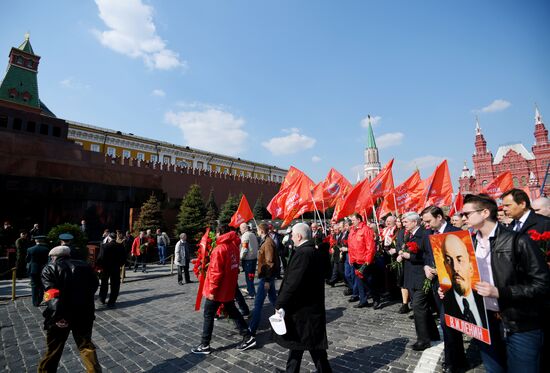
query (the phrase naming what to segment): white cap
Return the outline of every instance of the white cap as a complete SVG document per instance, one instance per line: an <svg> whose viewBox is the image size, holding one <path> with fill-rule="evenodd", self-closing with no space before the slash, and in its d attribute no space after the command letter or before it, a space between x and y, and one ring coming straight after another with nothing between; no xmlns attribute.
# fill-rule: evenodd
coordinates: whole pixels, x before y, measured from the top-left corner
<svg viewBox="0 0 550 373"><path fill-rule="evenodd" d="M70 256L70 248L67 246L57 246L50 250L50 251L48 255L51 256Z"/></svg>

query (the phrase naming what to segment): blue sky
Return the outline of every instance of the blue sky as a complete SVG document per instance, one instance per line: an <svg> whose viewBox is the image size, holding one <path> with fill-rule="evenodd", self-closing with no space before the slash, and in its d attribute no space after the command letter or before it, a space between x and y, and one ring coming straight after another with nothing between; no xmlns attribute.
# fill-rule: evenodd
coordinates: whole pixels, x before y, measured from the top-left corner
<svg viewBox="0 0 550 373"><path fill-rule="evenodd" d="M377 119L374 128L383 163L395 157L394 174L396 184L402 181L418 166L424 179L442 159L448 159L455 185L465 159L471 165L476 114L493 155L501 143L521 142L530 150L534 140L534 106L536 102L544 119L550 118L550 4L546 1L308 1L132 0L34 1L2 3L3 29L0 38L5 67L10 47L19 45L28 31L34 51L42 57L39 69L40 98L59 117L283 167L296 166L318 182L334 167L354 183L363 164L367 130L363 125L368 114Z"/></svg>

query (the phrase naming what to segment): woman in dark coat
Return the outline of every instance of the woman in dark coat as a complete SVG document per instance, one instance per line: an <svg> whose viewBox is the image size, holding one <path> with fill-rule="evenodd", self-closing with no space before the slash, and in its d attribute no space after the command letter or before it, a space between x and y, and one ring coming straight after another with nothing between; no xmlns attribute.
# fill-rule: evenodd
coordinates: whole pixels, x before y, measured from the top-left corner
<svg viewBox="0 0 550 373"><path fill-rule="evenodd" d="M285 321L287 333L281 336L275 334L275 339L278 344L290 350L287 366L287 372L299 371L303 351L308 350L316 367L319 372L331 372L326 350L328 346L326 327L324 284L326 263L327 259L320 250L315 248L314 243L311 239L311 231L308 225L300 222L292 228L292 239L295 245L294 252L289 261L276 303L276 310L284 309L285 315Z"/></svg>

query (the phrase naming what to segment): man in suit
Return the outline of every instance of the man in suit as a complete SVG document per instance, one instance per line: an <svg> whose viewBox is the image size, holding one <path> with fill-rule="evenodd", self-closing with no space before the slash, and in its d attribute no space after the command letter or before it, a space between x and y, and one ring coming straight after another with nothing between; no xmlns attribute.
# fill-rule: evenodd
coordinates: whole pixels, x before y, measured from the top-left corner
<svg viewBox="0 0 550 373"><path fill-rule="evenodd" d="M26 259L27 265L27 270L30 277L32 298L33 305L38 307L42 301L43 295L43 287L41 279L41 274L42 270L48 261L49 248L46 244L46 236L35 236L34 238L36 245L31 247L27 251Z"/></svg>
<svg viewBox="0 0 550 373"><path fill-rule="evenodd" d="M501 195L503 208L507 216L514 219L509 228L517 232L528 234L529 230L534 230L539 233L543 233L550 230L550 218L539 214L532 210L529 197L523 190L517 189L512 189ZM550 369L550 320L545 317L543 326L544 336L544 341L542 353L542 370L546 370ZM547 298L544 305L545 314L550 313L550 302ZM544 241L534 242L536 246L546 251L542 246Z"/></svg>
<svg viewBox="0 0 550 373"><path fill-rule="evenodd" d="M443 363L443 368L445 372L458 372L466 369L467 363L463 345L462 333L446 326L445 322L443 305L440 298L437 293L439 286L433 253L429 237L431 235L458 231L462 230L447 222L442 209L436 206L429 206L420 213L426 229L426 234L423 241L424 249L424 271L426 278L432 280L432 290L436 306L439 311L440 317L440 323L443 333L445 360Z"/></svg>
<svg viewBox="0 0 550 373"><path fill-rule="evenodd" d="M425 231L420 225L421 218L417 212L406 212L402 218L403 225L409 233L407 242L404 243L404 247L400 249L397 261L404 261L404 287L407 288L412 298L412 306L414 314L415 327L417 336L417 341L412 345L412 349L418 351L423 351L431 346L430 341L440 340L436 325L429 308L429 301L428 296L423 289L424 281L426 277L423 269L424 265L424 247L423 242Z"/></svg>
<svg viewBox="0 0 550 373"><path fill-rule="evenodd" d="M532 210L529 197L523 190L517 189L512 189L501 195L503 209L506 215L515 220L510 224L510 228L519 233L526 233L531 230L536 230L539 234L550 230L550 218L536 213Z"/></svg>
<svg viewBox="0 0 550 373"><path fill-rule="evenodd" d="M442 248L445 261L445 267L451 279L452 289L446 292L443 301L445 313L482 327L487 328L483 298L473 290L472 278L474 274L473 265L470 260L470 256L465 245L461 239L456 236L450 235L445 238Z"/></svg>

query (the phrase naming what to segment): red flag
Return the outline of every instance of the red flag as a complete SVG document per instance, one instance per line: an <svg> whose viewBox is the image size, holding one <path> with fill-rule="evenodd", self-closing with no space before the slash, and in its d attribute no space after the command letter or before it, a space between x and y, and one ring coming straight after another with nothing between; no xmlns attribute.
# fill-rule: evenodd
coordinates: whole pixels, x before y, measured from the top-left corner
<svg viewBox="0 0 550 373"><path fill-rule="evenodd" d="M364 210L369 211L372 207L373 203L369 180L365 179L354 186L347 195L341 204L337 204L338 211L335 209L333 220L339 220L355 212L363 213Z"/></svg>
<svg viewBox="0 0 550 373"><path fill-rule="evenodd" d="M388 162L376 177L371 181L370 186L371 193L374 199L383 198L387 196L394 191L394 182L392 172L392 168L394 160Z"/></svg>
<svg viewBox="0 0 550 373"><path fill-rule="evenodd" d="M439 206L447 206L451 205L453 192L452 183L448 167L447 160L445 160L439 164L432 175L424 181L425 185L424 194L425 202L424 207L432 205Z"/></svg>
<svg viewBox="0 0 550 373"><path fill-rule="evenodd" d="M284 220L281 227L288 225L292 220L307 211L308 204L307 202L311 200L311 192L315 185L311 179L302 173L288 188L288 192L285 199L282 213Z"/></svg>
<svg viewBox="0 0 550 373"><path fill-rule="evenodd" d="M423 183L420 177L420 173L417 169L409 178L395 188L393 193L386 196L383 202L381 214L383 216L388 213L397 211L400 214L410 211L417 211L421 209L423 200L422 200L424 188Z"/></svg>
<svg viewBox="0 0 550 373"><path fill-rule="evenodd" d="M325 180L317 184L314 188L312 192L313 201L310 201L311 206L308 206L308 211L312 211L316 207L318 210L323 211L330 207L335 206L339 196L343 193L346 194L352 188L351 183L346 178L333 168L331 168Z"/></svg>
<svg viewBox="0 0 550 373"><path fill-rule="evenodd" d="M459 191L452 205L452 207L449 213L450 218L451 217L457 213L463 210L463 197L460 191Z"/></svg>
<svg viewBox="0 0 550 373"><path fill-rule="evenodd" d="M253 214L248 202L244 194L243 195L237 210L232 217L229 226L237 228L243 223L245 223L254 218Z"/></svg>
<svg viewBox="0 0 550 373"><path fill-rule="evenodd" d="M273 219L285 217L283 215L285 201L289 191L289 189L304 173L295 167L291 166L282 183L278 193L274 196L268 205L267 209L271 214Z"/></svg>
<svg viewBox="0 0 550 373"><path fill-rule="evenodd" d="M489 195L494 199L498 199L505 192L509 190L514 188L513 180L512 175L510 171L503 172L499 175L489 183L482 188L481 192Z"/></svg>

